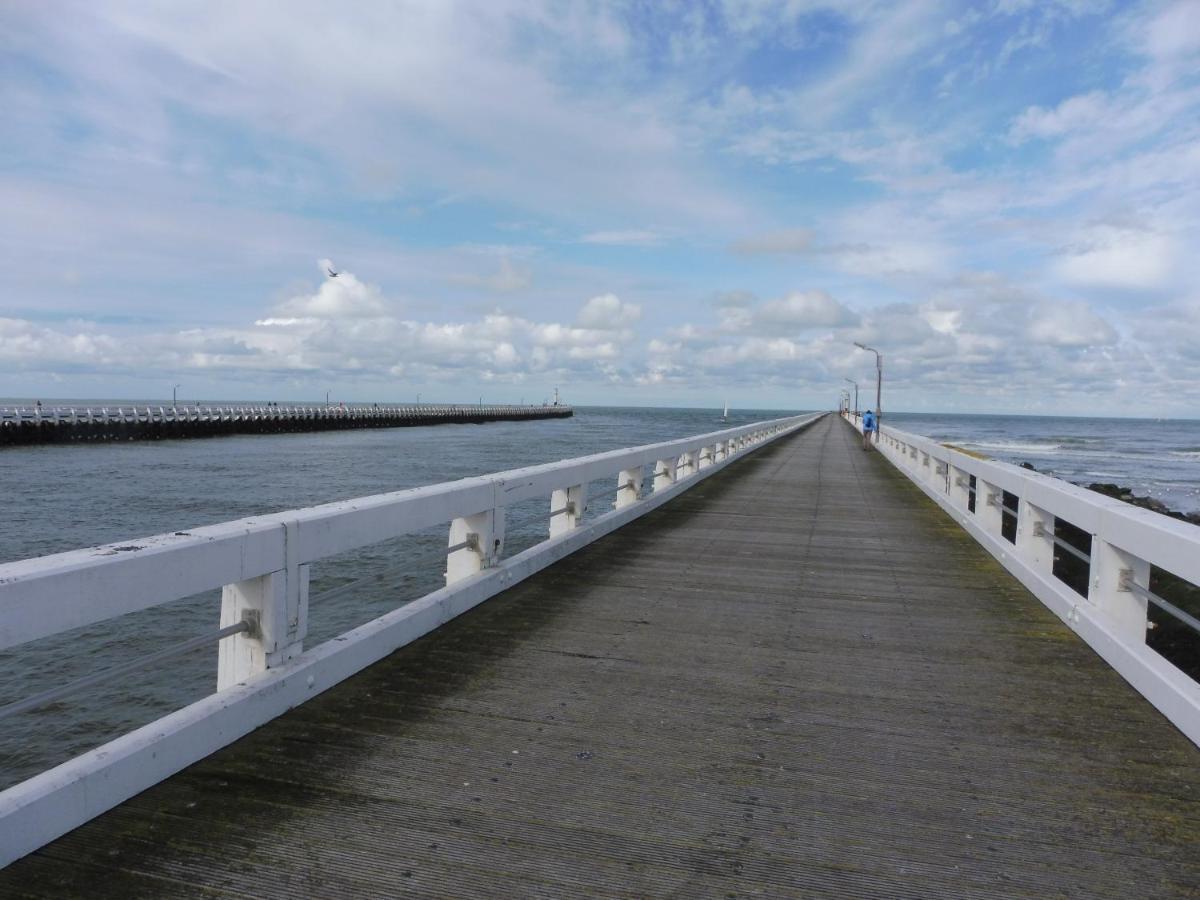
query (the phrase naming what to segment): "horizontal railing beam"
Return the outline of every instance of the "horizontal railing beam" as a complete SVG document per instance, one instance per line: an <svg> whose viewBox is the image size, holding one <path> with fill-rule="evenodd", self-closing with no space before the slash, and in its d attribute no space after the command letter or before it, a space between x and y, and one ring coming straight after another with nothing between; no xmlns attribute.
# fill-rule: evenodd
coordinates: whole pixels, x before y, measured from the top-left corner
<svg viewBox="0 0 1200 900"><path fill-rule="evenodd" d="M0 565L0 649L129 613L272 572L285 566L284 529L278 521L244 520L237 522L204 527Z"/></svg>

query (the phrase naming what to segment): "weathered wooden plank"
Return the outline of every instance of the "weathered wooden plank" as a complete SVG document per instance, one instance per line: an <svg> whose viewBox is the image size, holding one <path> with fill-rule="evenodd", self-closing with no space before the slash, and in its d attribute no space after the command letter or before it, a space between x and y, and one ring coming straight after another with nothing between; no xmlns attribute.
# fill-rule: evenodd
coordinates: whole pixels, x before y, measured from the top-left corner
<svg viewBox="0 0 1200 900"><path fill-rule="evenodd" d="M470 896L665 895L1010 896L1015 895L1186 896L1200 887L1200 752L884 460L858 450L848 429L828 419L806 433L763 450L657 511L575 555L0 874L0 895L33 896L156 894L254 896L401 894Z"/></svg>

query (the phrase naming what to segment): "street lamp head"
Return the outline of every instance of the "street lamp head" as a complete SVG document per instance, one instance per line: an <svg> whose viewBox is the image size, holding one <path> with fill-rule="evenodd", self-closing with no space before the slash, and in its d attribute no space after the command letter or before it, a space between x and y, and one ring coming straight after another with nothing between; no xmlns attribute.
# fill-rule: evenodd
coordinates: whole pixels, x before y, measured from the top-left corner
<svg viewBox="0 0 1200 900"><path fill-rule="evenodd" d="M882 365L882 355L879 351L860 342L854 342L855 346L864 350L875 354L876 358L877 369L881 371Z"/></svg>
<svg viewBox="0 0 1200 900"><path fill-rule="evenodd" d="M854 345L859 348L874 353L876 358L876 402L874 411L877 424L882 416L882 403L881 399L882 377L882 355L879 351L855 340Z"/></svg>

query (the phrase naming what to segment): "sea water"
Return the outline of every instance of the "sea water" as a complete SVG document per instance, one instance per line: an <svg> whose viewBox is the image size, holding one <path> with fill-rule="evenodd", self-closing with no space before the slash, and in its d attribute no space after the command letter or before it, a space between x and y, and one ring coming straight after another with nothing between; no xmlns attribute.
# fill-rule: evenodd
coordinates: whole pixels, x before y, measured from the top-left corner
<svg viewBox="0 0 1200 900"><path fill-rule="evenodd" d="M1132 490L1135 495L1156 498L1179 512L1200 512L1200 420L1048 417L1044 416L920 414L885 413L885 424L1015 464L1028 462L1040 472L1084 485L1096 482L1114 483Z"/></svg>

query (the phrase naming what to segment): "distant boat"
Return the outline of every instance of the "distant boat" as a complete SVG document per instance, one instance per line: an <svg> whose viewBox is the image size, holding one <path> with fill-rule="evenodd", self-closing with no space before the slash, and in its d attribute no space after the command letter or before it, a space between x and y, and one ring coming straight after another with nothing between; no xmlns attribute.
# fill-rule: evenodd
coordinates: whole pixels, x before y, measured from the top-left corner
<svg viewBox="0 0 1200 900"><path fill-rule="evenodd" d="M727 421L729 412L728 402L725 400L721 421Z"/></svg>

